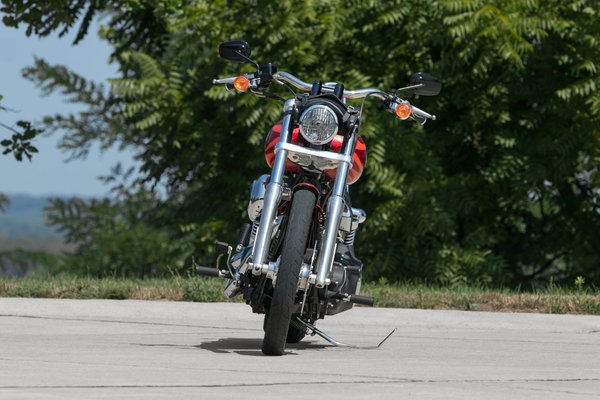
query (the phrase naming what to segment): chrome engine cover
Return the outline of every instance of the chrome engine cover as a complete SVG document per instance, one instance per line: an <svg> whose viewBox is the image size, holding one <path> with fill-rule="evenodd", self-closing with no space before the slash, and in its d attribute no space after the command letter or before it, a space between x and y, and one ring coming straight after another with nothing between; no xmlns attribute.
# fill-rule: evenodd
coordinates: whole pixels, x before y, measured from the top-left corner
<svg viewBox="0 0 600 400"><path fill-rule="evenodd" d="M263 209L266 186L271 176L266 174L261 176L252 182L249 201L247 210L248 216L251 221L255 221L258 217Z"/></svg>
<svg viewBox="0 0 600 400"><path fill-rule="evenodd" d="M363 223L366 219L366 213L364 210L357 208L353 208L349 209L345 206L340 222L339 229L345 232L352 232L357 229L359 224Z"/></svg>

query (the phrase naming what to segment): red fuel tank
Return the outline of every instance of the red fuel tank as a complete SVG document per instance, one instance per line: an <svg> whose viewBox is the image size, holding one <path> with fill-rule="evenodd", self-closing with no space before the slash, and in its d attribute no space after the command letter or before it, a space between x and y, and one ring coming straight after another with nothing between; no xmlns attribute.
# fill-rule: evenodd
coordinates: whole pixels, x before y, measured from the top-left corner
<svg viewBox="0 0 600 400"><path fill-rule="evenodd" d="M348 174L347 183L352 184L356 182L362 174L366 162L367 154L366 145L361 137L359 136L353 156L353 165ZM267 137L265 145L265 158L268 165L272 167L274 162L275 156L274 150L275 146L279 141L282 125L281 121L272 127ZM343 145L343 135L336 135L330 144L330 152L340 153ZM291 143L298 145L303 145L306 141L301 135L298 127L293 129ZM286 162L286 172L296 173L301 171L301 167L288 159ZM323 171L325 176L331 180L336 178L337 169Z"/></svg>

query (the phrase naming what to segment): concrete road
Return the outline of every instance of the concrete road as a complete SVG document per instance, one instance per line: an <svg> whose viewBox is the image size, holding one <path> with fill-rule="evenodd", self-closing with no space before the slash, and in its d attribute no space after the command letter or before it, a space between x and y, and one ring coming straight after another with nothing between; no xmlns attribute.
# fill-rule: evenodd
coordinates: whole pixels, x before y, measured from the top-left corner
<svg viewBox="0 0 600 400"><path fill-rule="evenodd" d="M130 301L17 299L0 299L0 399L209 399L283 399L316 397L330 399L600 399L600 317L358 308L320 322L318 326L340 341L363 346L377 344L393 327L399 330L378 350L337 348L317 337L310 337L297 345L290 346L288 354L282 357L266 357L261 355L262 317L251 314L249 307L239 304L214 304Z"/></svg>

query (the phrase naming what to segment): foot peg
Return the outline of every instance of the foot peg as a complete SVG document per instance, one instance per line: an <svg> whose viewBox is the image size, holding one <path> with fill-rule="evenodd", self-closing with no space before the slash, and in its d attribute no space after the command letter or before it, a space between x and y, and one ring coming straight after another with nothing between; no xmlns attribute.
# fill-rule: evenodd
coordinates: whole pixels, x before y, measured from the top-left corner
<svg viewBox="0 0 600 400"><path fill-rule="evenodd" d="M225 255L229 255L232 251L233 249L228 243L217 241L215 243L215 252L219 254Z"/></svg>
<svg viewBox="0 0 600 400"><path fill-rule="evenodd" d="M351 345L339 342L334 339L333 338L317 328L313 325L305 321L298 317L296 317L295 323L305 327L309 331L311 335L318 335L330 343L337 347L342 347L358 349L378 349L398 328L393 329L378 345L374 346L359 346Z"/></svg>
<svg viewBox="0 0 600 400"><path fill-rule="evenodd" d="M217 259L217 267L213 268L196 265L194 261L194 270L196 274L201 275L215 277L228 278L232 278L233 275L230 266L230 260L231 253L233 249L227 243L223 242L215 241L215 252L219 254L219 256ZM219 262L219 258L223 256L223 255L227 255L227 264L228 270L221 270L218 266Z"/></svg>
<svg viewBox="0 0 600 400"><path fill-rule="evenodd" d="M231 278L231 274L227 271L223 271L216 268L213 268L201 266L195 266L195 270L194 270L197 275L226 278Z"/></svg>
<svg viewBox="0 0 600 400"><path fill-rule="evenodd" d="M340 299L344 301L348 301L354 303L372 307L374 304L375 299L372 297L356 295L357 294L350 294L338 292L328 291L327 294L328 298L335 299Z"/></svg>
<svg viewBox="0 0 600 400"><path fill-rule="evenodd" d="M235 272L231 264L231 260L233 248L229 244L224 242L216 241L215 244L215 252L219 254L217 261L217 269L219 269L219 261L222 256L226 256L226 261L227 271L221 271L223 274L218 276L224 277L231 278L235 276Z"/></svg>

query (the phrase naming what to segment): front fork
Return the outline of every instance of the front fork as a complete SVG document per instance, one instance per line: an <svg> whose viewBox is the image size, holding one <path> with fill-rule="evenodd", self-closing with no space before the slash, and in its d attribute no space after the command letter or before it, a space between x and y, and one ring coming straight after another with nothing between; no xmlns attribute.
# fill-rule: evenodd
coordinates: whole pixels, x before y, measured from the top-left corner
<svg viewBox="0 0 600 400"><path fill-rule="evenodd" d="M336 176L334 187L327 205L326 224L324 233L317 262L317 270L315 284L316 288L322 288L328 284L328 278L332 267L337 245L337 234L344 205L343 197L347 179L358 134L355 128L349 137L347 137L343 147L344 161L340 162Z"/></svg>
<svg viewBox="0 0 600 400"><path fill-rule="evenodd" d="M265 267L265 262L268 256L273 225L283 189L283 179L288 151L281 148L276 154L269 184L267 186L265 192L263 209L261 215L258 231L255 238L252 254L252 260L251 267L254 275L260 275ZM284 116L280 136L279 143L288 143L292 129L292 119L295 108L295 99L288 99L284 105Z"/></svg>
<svg viewBox="0 0 600 400"><path fill-rule="evenodd" d="M339 165L333 190L327 205L326 225L317 263L317 269L315 281L316 287L321 288L328 284L329 276L335 255L337 234L344 205L344 192L358 133L354 130L346 139L343 148L343 157L338 157ZM284 146L277 146L275 159L271 175L270 181L265 190L264 203L261 215L258 231L255 238L250 266L254 275L272 272L266 262L270 245L273 224L283 189L283 179L288 152ZM279 144L290 143L290 136L293 128L292 119L295 108L295 99L285 101L284 108L284 117L281 130Z"/></svg>

